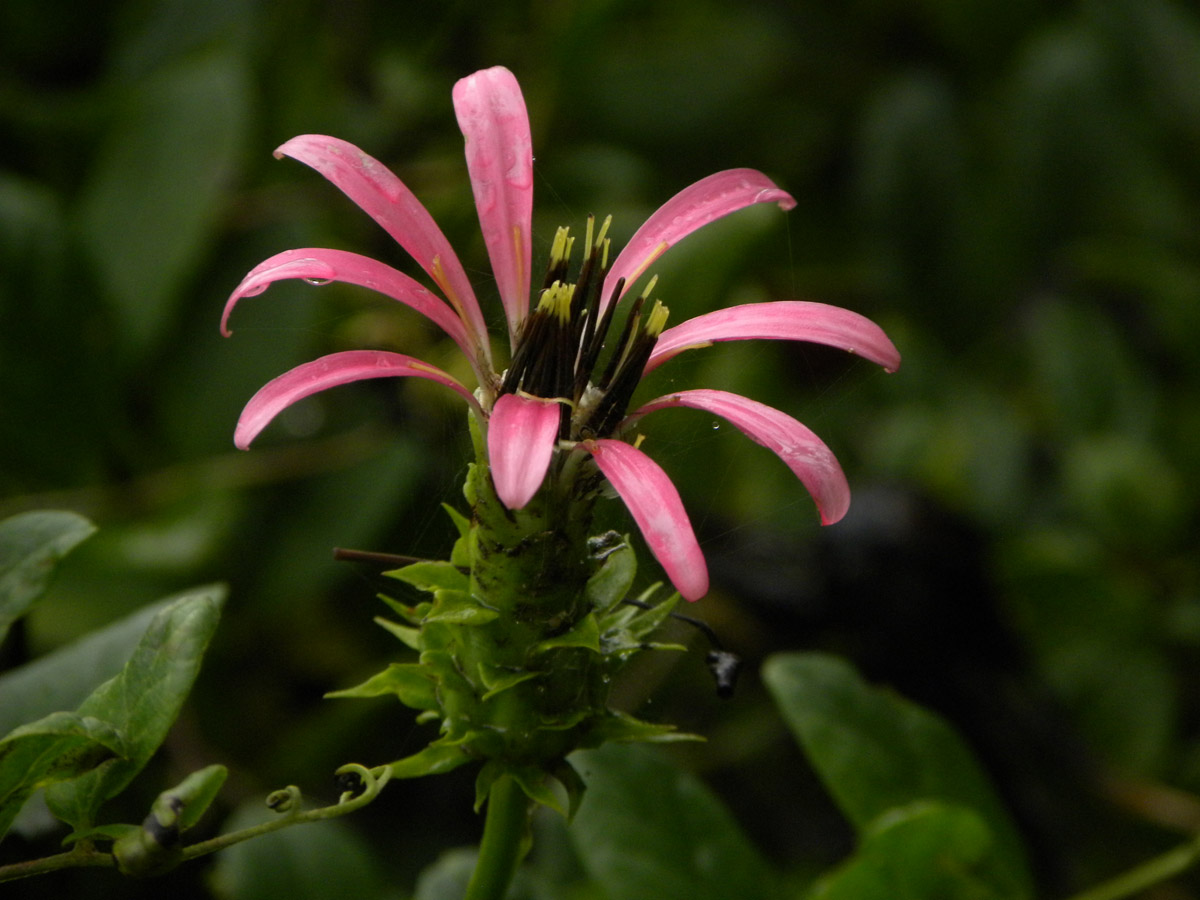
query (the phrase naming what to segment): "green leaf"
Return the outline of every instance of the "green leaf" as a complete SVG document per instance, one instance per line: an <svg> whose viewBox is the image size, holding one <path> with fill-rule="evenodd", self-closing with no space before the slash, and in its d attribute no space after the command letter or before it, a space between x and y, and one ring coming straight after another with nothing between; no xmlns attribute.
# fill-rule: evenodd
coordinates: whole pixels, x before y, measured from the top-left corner
<svg viewBox="0 0 1200 900"><path fill-rule="evenodd" d="M988 879L1006 897L1029 896L1030 881L1021 840L980 765L955 731L936 715L892 693L868 686L844 660L821 654L787 654L769 658L763 668L763 678L790 727L831 795L862 837L875 820L891 810L927 800L943 801L970 809L979 814L997 840Z"/></svg>
<svg viewBox="0 0 1200 900"><path fill-rule="evenodd" d="M608 551L599 569L589 578L585 587L585 596L594 608L601 611L607 610L619 604L629 593L636 576L637 564L636 555L625 538L615 549Z"/></svg>
<svg viewBox="0 0 1200 900"><path fill-rule="evenodd" d="M646 609L634 604L619 605L602 616L599 623L604 653L634 652L648 648L646 637L655 631L670 614L681 598L676 591L664 600ZM642 594L638 602L646 605L657 589L657 583ZM661 649L687 649L679 645L668 644L650 644Z"/></svg>
<svg viewBox="0 0 1200 900"><path fill-rule="evenodd" d="M619 711L609 710L607 716L592 727L591 738L596 746L609 742L647 742L662 743L682 741L704 741L701 736L678 731L675 725L669 724L648 722Z"/></svg>
<svg viewBox="0 0 1200 900"><path fill-rule="evenodd" d="M958 900L1006 900L1010 895L999 892L986 878L987 858L993 849L992 836L986 824L974 811L962 807L932 802L920 802L887 812L865 829L861 844L853 857L819 882L811 896L813 900Z"/></svg>
<svg viewBox="0 0 1200 900"><path fill-rule="evenodd" d="M567 796L566 821L571 823L580 807L586 788L586 784L573 765L565 759L555 767L552 775L563 788Z"/></svg>
<svg viewBox="0 0 1200 900"><path fill-rule="evenodd" d="M396 778L411 778L448 772L472 760L458 744L434 743L415 754L389 764L392 776Z"/></svg>
<svg viewBox="0 0 1200 900"><path fill-rule="evenodd" d="M609 745L600 749L574 754L570 759L587 784L587 791L569 832L575 848L592 879L612 898L655 898L659 900L755 900L776 896L773 874L731 815L697 778L678 770L645 748Z"/></svg>
<svg viewBox="0 0 1200 900"><path fill-rule="evenodd" d="M439 706L436 695L436 685L428 668L420 664L405 664L395 663L355 687L327 693L325 697L338 699L353 698L369 698L395 694L403 704L411 708L425 710L437 710Z"/></svg>
<svg viewBox="0 0 1200 900"><path fill-rule="evenodd" d="M589 613L567 632L540 642L533 649L533 653L542 653L555 648L577 648L590 650L596 653L600 653L600 630L594 613Z"/></svg>
<svg viewBox="0 0 1200 900"><path fill-rule="evenodd" d="M0 740L0 839L4 835L27 798L35 790L46 785L78 777L122 754L122 738L108 723L95 718L66 712L56 712L36 722L19 727Z"/></svg>
<svg viewBox="0 0 1200 900"><path fill-rule="evenodd" d="M517 784L529 800L553 810L565 818L568 814L567 806L563 801L567 799L564 791L561 799L555 789L558 784L556 779L538 766L510 767L506 772Z"/></svg>
<svg viewBox="0 0 1200 900"><path fill-rule="evenodd" d="M471 693L477 691L477 686L466 678L466 673L460 670L457 660L452 653L439 649L430 649L422 652L420 656L420 662L444 690L453 693Z"/></svg>
<svg viewBox="0 0 1200 900"><path fill-rule="evenodd" d="M432 593L440 589L466 592L469 588L469 576L458 567L448 561L424 561L408 565L396 570L385 572L384 575L407 583L420 590Z"/></svg>
<svg viewBox="0 0 1200 900"><path fill-rule="evenodd" d="M211 235L219 220L249 122L249 85L239 60L227 54L192 55L141 80L116 117L94 169L89 173L80 211L80 231L83 242L121 319L121 330L139 352L154 344L172 321L181 297L180 289L209 246Z"/></svg>
<svg viewBox="0 0 1200 900"><path fill-rule="evenodd" d="M436 622L470 625L481 625L495 620L499 615L498 611L484 606L475 598L465 591L453 590L437 590L436 601L432 610L424 619L425 623Z"/></svg>
<svg viewBox="0 0 1200 900"><path fill-rule="evenodd" d="M425 617L432 610L432 601L423 601L414 606L410 606L385 594L378 594L377 597L385 603L397 614L414 626L418 626L423 622Z"/></svg>
<svg viewBox="0 0 1200 900"><path fill-rule="evenodd" d="M0 733L7 732L21 724L41 718L53 712L77 707L99 684L118 674L133 652L153 617L175 600L169 598L138 611L117 622L0 676Z"/></svg>
<svg viewBox="0 0 1200 900"><path fill-rule="evenodd" d="M479 678L487 692L480 699L486 701L500 693L521 683L541 676L543 673L537 671L520 669L514 671L491 665L481 661L478 666Z"/></svg>
<svg viewBox="0 0 1200 900"><path fill-rule="evenodd" d="M381 617L375 617L375 622L411 649L421 651L424 645L421 629L403 625Z"/></svg>
<svg viewBox="0 0 1200 900"><path fill-rule="evenodd" d="M92 523L75 513L63 511L37 511L18 514L0 522L0 642L4 639L11 625L22 616L45 590L58 561L96 530Z"/></svg>
<svg viewBox="0 0 1200 900"><path fill-rule="evenodd" d="M469 569L472 562L469 546L471 530L470 520L456 509L448 504L442 504L443 508L451 518L459 535L453 546L450 562L456 566Z"/></svg>
<svg viewBox="0 0 1200 900"><path fill-rule="evenodd" d="M177 716L199 670L202 657L216 628L224 598L224 588L211 585L185 594L161 610L153 619L127 664L118 675L101 685L80 706L77 712L110 721L126 739L124 758L74 781L53 786L45 793L52 813L78 829L90 827L101 804L122 790L150 759Z"/></svg>
<svg viewBox="0 0 1200 900"><path fill-rule="evenodd" d="M538 765L524 766L492 760L482 767L476 779L474 810L478 813L487 801L494 783L501 777L510 777L530 801L549 808L565 818L577 807L578 795L572 797L565 784L559 781L557 773L551 774ZM578 774L567 765L564 770L572 772L578 781Z"/></svg>

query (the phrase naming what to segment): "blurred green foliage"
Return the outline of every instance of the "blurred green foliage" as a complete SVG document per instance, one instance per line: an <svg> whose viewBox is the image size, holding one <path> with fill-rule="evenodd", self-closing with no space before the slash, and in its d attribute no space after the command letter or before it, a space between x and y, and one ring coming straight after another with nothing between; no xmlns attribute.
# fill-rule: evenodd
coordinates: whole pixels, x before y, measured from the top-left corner
<svg viewBox="0 0 1200 900"><path fill-rule="evenodd" d="M269 155L291 135L323 131L352 141L393 167L435 214L489 302L492 296L449 97L454 80L478 68L503 63L522 81L533 121L537 179L535 255L546 254L554 226L612 212L617 245L675 190L721 167L762 168L800 201L795 211L750 210L690 238L661 261L658 293L680 318L727 303L796 298L843 304L883 323L906 358L894 377L816 347L729 344L662 368L657 387L708 385L742 392L795 414L828 440L846 467L856 499L845 522L822 532L805 492L770 454L687 410L658 415L648 440L680 489L712 563L715 591L695 609L752 662L777 649L828 649L954 721L981 756L1027 839L1041 893L1059 895L1131 865L1200 827L1200 521L1200 165L1200 16L1184 0L860 0L856 2L679 0L471 3L148 0L79 4L8 0L0 12L0 517L36 507L77 510L102 528L65 563L47 599L8 636L0 662L14 666L170 593L213 580L228 581L231 598L186 712L150 768L141 811L166 783L210 762L229 764L225 810L290 781L320 786L340 762L395 759L429 739L389 704L320 702L323 692L356 683L389 659L393 643L373 626L375 574L331 561L333 544L438 557L454 538L438 503L456 501L468 453L462 409L418 385L370 383L312 400L282 419L249 455L231 449L238 409L267 378L331 348L390 347L454 368L454 348L413 318L351 288L283 284L238 309L230 341L216 332L221 304L249 267L278 250L312 245L355 249L414 271L380 231L314 173ZM851 840L752 673L731 705L714 698L696 650L686 658L651 661L621 691L630 709L712 737L675 755L722 794L753 837L797 882L845 857ZM346 853L375 859L370 880L407 886L448 847L477 840L468 777L405 784L350 820ZM280 896L260 886L241 894L235 859L209 879L200 865L139 887L104 873L55 875L54 891L71 896ZM5 843L4 859L54 851L57 836L32 830ZM1200 896L1200 876L1190 875L1173 896ZM913 827L945 828L951 808Z"/></svg>

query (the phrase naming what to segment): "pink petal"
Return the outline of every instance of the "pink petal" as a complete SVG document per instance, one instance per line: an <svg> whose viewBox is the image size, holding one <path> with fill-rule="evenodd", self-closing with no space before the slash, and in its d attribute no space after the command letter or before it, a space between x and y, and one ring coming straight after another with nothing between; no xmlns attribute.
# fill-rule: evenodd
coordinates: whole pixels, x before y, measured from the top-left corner
<svg viewBox="0 0 1200 900"><path fill-rule="evenodd" d="M879 326L863 316L840 307L808 301L773 301L729 307L698 316L666 330L661 334L643 370L648 373L665 361L685 350L707 346L716 341L755 339L776 339L806 341L833 346L861 356L884 367L890 373L899 367L901 359L898 351Z"/></svg>
<svg viewBox="0 0 1200 900"><path fill-rule="evenodd" d="M445 293L452 306L457 309L474 332L486 358L490 359L485 322L469 281L456 254L430 214L398 177L380 162L346 141L324 135L302 135L287 141L275 151L276 157L289 156L312 167L341 190L385 229L421 266Z"/></svg>
<svg viewBox="0 0 1200 900"><path fill-rule="evenodd" d="M742 396L719 390L699 389L670 394L653 400L631 414L630 419L635 419L658 409L674 406L683 406L703 410L726 419L754 441L776 453L787 465L813 496L824 524L829 525L841 519L849 508L850 490L840 466L831 450L806 426L779 410Z"/></svg>
<svg viewBox="0 0 1200 900"><path fill-rule="evenodd" d="M680 594L690 602L707 594L709 584L706 563L676 489L664 471L646 455L629 444L614 439L601 439L582 443L592 455L598 467L625 503L643 535L649 547Z"/></svg>
<svg viewBox="0 0 1200 900"><path fill-rule="evenodd" d="M221 321L222 334L229 336L228 320L234 307L240 299L261 294L274 282L298 277L314 284L323 284L334 281L357 285L377 291L410 307L430 319L451 337L471 360L475 360L475 348L471 345L465 324L446 303L408 276L376 260L354 253L331 249L308 248L284 251L262 262L247 274L228 299Z"/></svg>
<svg viewBox="0 0 1200 900"><path fill-rule="evenodd" d="M616 258L606 278L602 294L604 306L608 304L618 278L626 278L623 294L650 265L670 247L697 229L728 214L756 203L777 202L784 211L795 207L795 200L760 172L750 169L732 169L713 174L680 191L647 219Z"/></svg>
<svg viewBox="0 0 1200 900"><path fill-rule="evenodd" d="M482 410L470 391L445 371L403 354L369 350L356 350L330 354L290 370L264 385L248 402L239 419L235 433L235 446L245 450L257 436L282 410L306 397L333 387L371 378L413 376L425 378L447 386L459 393L482 417Z"/></svg>
<svg viewBox="0 0 1200 900"><path fill-rule="evenodd" d="M500 500L510 509L520 509L530 501L545 478L557 440L561 409L557 401L514 394L505 394L497 399L491 414L488 427L488 452L493 480Z"/></svg>
<svg viewBox="0 0 1200 900"><path fill-rule="evenodd" d="M515 340L528 309L531 261L531 225L533 190L531 133L526 107L518 83L512 73L503 67L493 67L460 80L453 89L453 99L459 124L466 141L465 152L481 228L508 321L510 336Z"/></svg>

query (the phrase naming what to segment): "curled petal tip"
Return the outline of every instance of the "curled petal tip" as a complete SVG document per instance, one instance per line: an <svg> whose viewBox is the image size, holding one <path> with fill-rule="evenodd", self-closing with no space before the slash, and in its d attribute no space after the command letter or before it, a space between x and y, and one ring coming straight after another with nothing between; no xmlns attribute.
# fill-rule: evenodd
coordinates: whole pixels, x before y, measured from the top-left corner
<svg viewBox="0 0 1200 900"><path fill-rule="evenodd" d="M309 166L326 178L380 225L408 252L443 291L447 299L471 331L483 354L487 357L486 324L466 273L448 241L428 211L405 184L386 166L351 143L331 136L307 134L294 137L277 148L276 154L290 157Z"/></svg>
<svg viewBox="0 0 1200 900"><path fill-rule="evenodd" d="M702 410L725 419L752 440L774 452L789 468L807 489L815 502L823 525L833 524L844 516L850 501L850 489L840 465L832 451L807 427L782 411L734 393L711 389L695 389L675 393L658 398L641 407L630 418L636 418L666 407L681 406Z"/></svg>
<svg viewBox="0 0 1200 900"><path fill-rule="evenodd" d="M235 305L242 299L262 294L275 282L286 279L298 279L315 286L338 282L361 286L378 292L411 308L432 321L450 336L474 365L478 366L473 339L464 323L450 307L408 276L376 260L350 252L323 248L300 248L281 252L265 260L249 272L227 300L221 321L222 334L229 337L228 321Z"/></svg>
<svg viewBox="0 0 1200 900"><path fill-rule="evenodd" d="M797 202L793 197L785 191L779 190L776 195L768 199L774 199L783 211L789 211L797 206Z"/></svg>
<svg viewBox="0 0 1200 900"><path fill-rule="evenodd" d="M414 376L437 382L456 391L481 416L478 402L467 388L446 372L412 357L384 351L358 350L333 353L296 367L268 382L248 402L240 417L235 430L234 445L244 450L280 412L302 399L325 390L357 381L376 378Z"/></svg>

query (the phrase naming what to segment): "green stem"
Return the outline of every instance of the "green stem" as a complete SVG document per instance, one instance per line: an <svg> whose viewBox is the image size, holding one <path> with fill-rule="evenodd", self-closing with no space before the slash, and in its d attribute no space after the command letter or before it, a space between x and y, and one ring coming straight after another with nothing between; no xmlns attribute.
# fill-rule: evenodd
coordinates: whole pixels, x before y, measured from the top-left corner
<svg viewBox="0 0 1200 900"><path fill-rule="evenodd" d="M355 771L363 780L365 788L358 796L344 794L335 805L305 811L291 810L267 822L235 832L226 834L183 848L178 858L180 862L206 855L269 832L296 825L340 817L371 803L391 778L391 771L385 767L369 770L357 764L350 764L337 769L338 774ZM43 858L0 866L0 883L67 868L92 867L118 868L118 863L113 854L97 851L82 843L71 851ZM282 799L290 797L294 803L299 803L301 793L294 786L272 794Z"/></svg>
<svg viewBox="0 0 1200 900"><path fill-rule="evenodd" d="M1138 866L1116 877L1076 895L1069 900L1123 900L1184 871L1200 861L1200 835L1192 840Z"/></svg>
<svg viewBox="0 0 1200 900"><path fill-rule="evenodd" d="M516 781L508 776L501 776L493 784L489 792L484 830L477 862L467 889L465 900L503 900L518 864L528 848L527 836L530 802Z"/></svg>
<svg viewBox="0 0 1200 900"><path fill-rule="evenodd" d="M86 849L77 848L70 851L42 858L9 864L0 867L0 882L35 876L67 868L93 867L116 868L116 862L111 854Z"/></svg>

